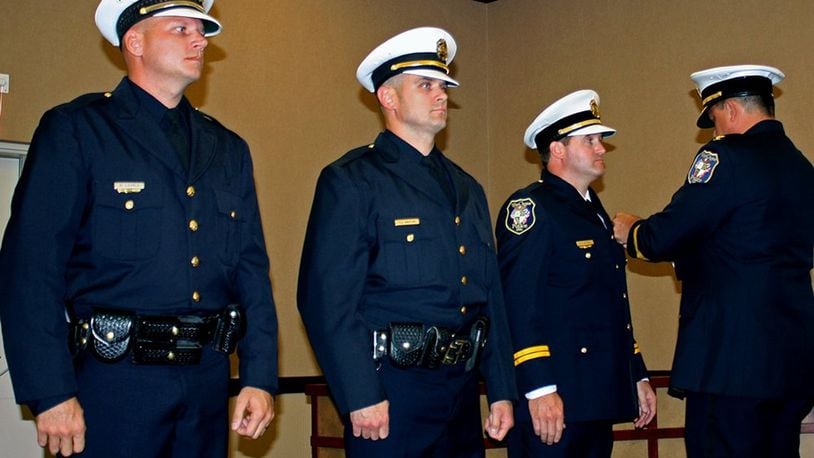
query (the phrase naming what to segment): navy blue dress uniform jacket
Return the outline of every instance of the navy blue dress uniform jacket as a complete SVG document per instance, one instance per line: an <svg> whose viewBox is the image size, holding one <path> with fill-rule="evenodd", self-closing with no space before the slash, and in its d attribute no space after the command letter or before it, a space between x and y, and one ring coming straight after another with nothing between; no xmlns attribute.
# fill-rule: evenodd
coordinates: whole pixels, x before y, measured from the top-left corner
<svg viewBox="0 0 814 458"><path fill-rule="evenodd" d="M277 324L269 278L269 265L258 211L249 152L246 142L211 118L191 109L191 166L188 174L154 118L147 115L136 91L142 90L125 78L113 93L86 95L46 112L38 126L12 204L12 215L5 233L0 260L0 305L5 346L17 402L23 403L61 396L66 399L77 392L72 358L67 347L66 307L75 315L88 317L92 307L127 310L145 314L212 314L231 302L243 305L248 325L247 335L239 344L241 383L274 392L277 387Z"/></svg>
<svg viewBox="0 0 814 458"><path fill-rule="evenodd" d="M673 261L677 276L682 282L678 337L671 378L672 391L677 395L683 391L755 398L814 398L814 302L810 274L814 244L814 171L811 164L785 134L781 122L766 119L744 133L717 138L701 148L684 183L663 211L633 225L628 240L628 250L631 255L652 261Z"/></svg>
<svg viewBox="0 0 814 458"><path fill-rule="evenodd" d="M557 176L544 170L542 180L514 193L502 208L496 224L498 255L512 338L518 388L522 394L554 383L563 401L567 421L591 421L596 420L625 421L638 417L638 399L636 383L647 376L646 368L634 338L627 294L624 250L612 239L611 221L593 190L589 190L592 203L586 202L575 188ZM518 407L518 419L528 415L528 404L522 401Z"/></svg>
<svg viewBox="0 0 814 458"><path fill-rule="evenodd" d="M302 256L298 292L298 305L312 345L340 412L345 413L381 402L386 396L379 381L372 356L373 346L372 331L385 328L389 322L417 322L460 330L467 328L479 314L489 318L489 334L480 369L486 380L490 402L516 399L508 333L487 204L483 190L475 180L446 158L442 157L457 194L457 201L454 207L427 169L422 166L420 153L389 131L385 131L370 145L352 150L323 170L318 180Z"/></svg>

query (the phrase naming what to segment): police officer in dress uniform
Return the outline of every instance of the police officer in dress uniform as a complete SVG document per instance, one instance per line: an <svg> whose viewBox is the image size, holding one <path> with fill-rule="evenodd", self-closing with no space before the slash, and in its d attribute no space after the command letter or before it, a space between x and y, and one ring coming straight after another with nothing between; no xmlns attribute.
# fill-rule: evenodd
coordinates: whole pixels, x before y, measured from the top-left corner
<svg viewBox="0 0 814 458"><path fill-rule="evenodd" d="M615 130L601 123L598 94L591 90L580 90L562 98L542 111L526 130L524 139L527 146L540 152L544 167L542 179L514 193L503 206L496 224L499 260L512 338L518 388L528 401L518 404L517 427L509 434L509 457L610 457L613 444L612 425L635 418L635 427L643 427L651 421L656 411L656 397L648 381L645 365L633 335L625 275L625 254L613 239L610 219L590 184L605 173L603 137L613 135Z"/></svg>
<svg viewBox="0 0 814 458"><path fill-rule="evenodd" d="M96 12L96 23L105 39L121 49L129 73L112 93L85 95L48 111L39 123L12 205L12 212L0 254L0 312L10 372L17 401L30 407L35 416L39 444L65 457L77 452L89 457L227 457L229 356L239 336L241 386L230 427L243 436L259 437L274 416L272 395L277 387L277 325L268 272L269 266L259 216L248 146L242 139L210 117L193 109L183 94L187 86L200 78L207 38L222 31L219 22L207 14L213 1L102 0Z"/></svg>
<svg viewBox="0 0 814 458"><path fill-rule="evenodd" d="M701 128L713 127L716 137L699 150L682 185L664 210L643 220L624 212L614 216L615 235L631 256L650 261L672 261L682 285L678 335L671 376L671 394L686 398L686 444L688 457L799 457L800 423L814 403L814 306L810 274L814 234L814 168L785 134L782 124L774 118L773 86L785 77L779 69L758 65L740 65L707 69L691 75L704 105L696 124Z"/></svg>
<svg viewBox="0 0 814 458"><path fill-rule="evenodd" d="M485 377L491 411L484 425L490 437L501 439L513 424L512 405L515 394L509 339L486 199L482 187L435 146L435 135L447 125L447 88L459 84L447 74L457 46L452 36L440 28L422 27L401 33L375 48L359 66L356 79L379 99L386 129L371 144L352 150L323 169L318 181L303 250L299 279L298 308L338 409L345 417L345 445L349 457L482 457L484 453L479 407L478 373Z"/></svg>

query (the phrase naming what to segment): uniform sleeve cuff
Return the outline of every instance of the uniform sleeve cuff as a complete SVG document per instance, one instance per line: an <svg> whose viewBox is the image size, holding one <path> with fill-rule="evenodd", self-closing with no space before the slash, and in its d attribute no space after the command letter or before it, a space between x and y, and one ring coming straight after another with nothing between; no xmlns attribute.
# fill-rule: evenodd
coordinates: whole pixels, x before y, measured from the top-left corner
<svg viewBox="0 0 814 458"><path fill-rule="evenodd" d="M555 384L553 385L549 385L538 388L529 392L525 394L526 399L532 400L549 394L555 393L557 390L557 385Z"/></svg>
<svg viewBox="0 0 814 458"><path fill-rule="evenodd" d="M66 395L61 395L49 397L37 400L23 402L27 406L35 417L42 413L59 404L70 399L76 395L74 394L64 394Z"/></svg>

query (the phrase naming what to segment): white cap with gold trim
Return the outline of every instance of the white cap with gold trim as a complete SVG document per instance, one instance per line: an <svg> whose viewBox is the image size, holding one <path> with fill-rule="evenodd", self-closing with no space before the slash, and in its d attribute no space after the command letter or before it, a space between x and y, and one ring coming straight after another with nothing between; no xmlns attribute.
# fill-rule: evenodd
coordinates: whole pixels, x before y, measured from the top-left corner
<svg viewBox="0 0 814 458"><path fill-rule="evenodd" d="M527 128L524 137L525 144L532 149L547 150L550 142L559 140L567 136L599 134L605 137L615 134L616 130L601 123L598 94L592 90L579 90L563 97L544 109Z"/></svg>
<svg viewBox="0 0 814 458"><path fill-rule="evenodd" d="M203 23L206 38L221 33L222 26L216 19L207 14L215 1L212 0L102 0L96 9L95 20L96 24L104 38L115 46L120 46L121 38L133 25L142 20L151 17L186 17L200 19Z"/></svg>
<svg viewBox="0 0 814 458"><path fill-rule="evenodd" d="M696 123L698 127L711 129L714 125L707 112L711 106L726 98L750 96L761 96L766 104L773 106L773 86L783 80L785 76L783 72L776 68L763 65L748 65L725 66L712 68L693 73L690 77L693 81L701 98L702 110Z"/></svg>
<svg viewBox="0 0 814 458"><path fill-rule="evenodd" d="M356 76L361 85L370 92L374 92L388 79L402 73L411 74L445 81L451 86L460 86L457 81L448 76L449 72L449 65L455 56L457 49L455 40L449 33L442 29L434 27L420 27L403 32L389 39L371 51L358 67Z"/></svg>

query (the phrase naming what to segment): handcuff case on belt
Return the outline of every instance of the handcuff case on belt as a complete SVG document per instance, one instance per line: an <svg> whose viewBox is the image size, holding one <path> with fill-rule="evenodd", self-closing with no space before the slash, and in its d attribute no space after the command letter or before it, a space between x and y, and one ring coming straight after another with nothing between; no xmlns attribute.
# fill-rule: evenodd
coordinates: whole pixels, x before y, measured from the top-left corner
<svg viewBox="0 0 814 458"><path fill-rule="evenodd" d="M423 325L419 323L391 323L388 329L390 337L389 350L390 361L396 366L403 368L415 366L422 362L425 334Z"/></svg>
<svg viewBox="0 0 814 458"><path fill-rule="evenodd" d="M120 360L126 356L131 344L131 334L133 327L134 319L134 315L119 312L101 311L96 311L90 320L90 333L92 338L90 341L94 354L103 361L108 362L115 362Z"/></svg>

